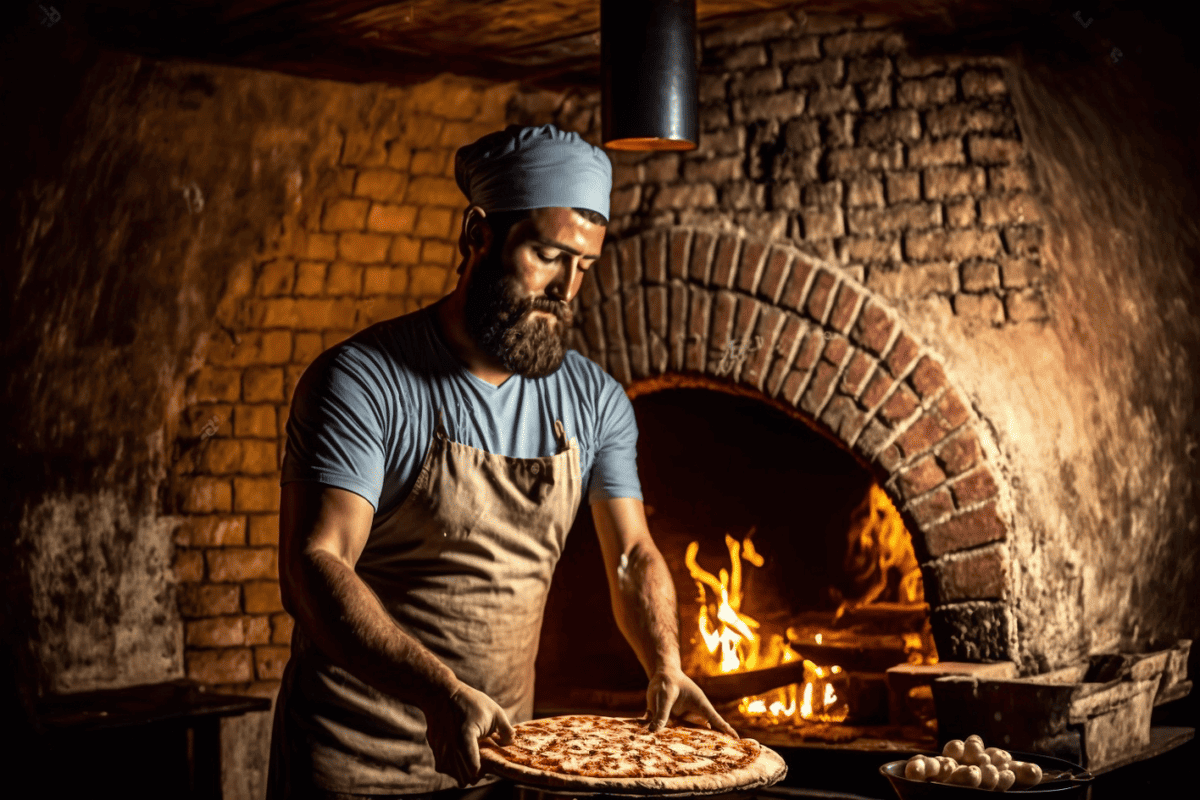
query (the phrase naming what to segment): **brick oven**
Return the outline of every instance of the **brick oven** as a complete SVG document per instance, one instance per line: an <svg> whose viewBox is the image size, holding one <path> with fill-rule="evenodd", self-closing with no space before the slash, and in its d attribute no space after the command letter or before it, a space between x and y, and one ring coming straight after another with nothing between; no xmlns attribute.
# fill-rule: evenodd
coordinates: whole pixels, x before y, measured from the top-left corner
<svg viewBox="0 0 1200 800"><path fill-rule="evenodd" d="M748 528L761 528L753 546L761 552L788 552L798 574L777 577L765 601L815 612L825 605L830 624L841 604L822 595L835 588L839 599L854 593L846 574L848 537L874 487L897 497L923 569L911 555L905 565L883 564L882 582L908 579L918 587L905 600L930 600L928 616L944 658L952 660L1012 660L1014 648L1003 515L1005 500L977 430L978 421L947 377L937 355L920 346L892 308L845 272L783 243L693 227L671 227L630 237L608 249L597 267L597 279L580 302L578 349L603 362L636 399L675 395L666 413L638 415L651 529L676 573L684 620L695 617L694 591L683 568L685 539L698 537L720 554L722 525L740 540ZM893 608L898 629L878 632L920 637L927 619L919 601L910 609ZM922 647L896 647L893 662L872 665L878 676ZM695 448L657 459L651 455L685 436ZM549 638L591 626L572 619L559 627L546 625ZM579 578L568 571L561 580L578 603ZM740 398L736 408L704 396L714 392ZM757 465L762 471L739 486L731 477L746 474ZM662 431L688 409L687 422ZM684 639L697 637L684 623Z"/></svg>
<svg viewBox="0 0 1200 800"><path fill-rule="evenodd" d="M591 287L581 294L575 347L601 363L626 386L639 412L639 457L651 529L677 580L685 665L742 730L782 743L894 740L930 747L937 734L930 681L911 683L915 675L965 672L973 678L1014 679L1039 642L1019 640L1011 565L1012 491L998 468L995 444L932 347L920 345L900 312L845 271L785 243L691 225L651 229L606 247ZM552 592L543 638L544 712L640 710L640 669L605 613L605 587L589 523L580 518ZM715 620L718 597L708 604L687 540L720 550L723 531L735 574L748 571L727 531L734 530L741 549L783 557L773 582L760 586L759 608L775 623L755 632L757 655L783 630L796 669L776 679L749 683L731 694L706 658L694 622L698 611ZM1187 643L1160 642L1139 679L1146 702L1167 702L1188 692L1186 672L1160 665L1187 659ZM874 578L854 587L854 555L869 513L900 517L907 561L878 549L866 554ZM1086 762L1078 734L1058 732L1013 746L1049 750ZM1107 738L1091 766L1109 767L1115 745ZM754 666L735 663L735 672L783 667L779 654ZM1070 677L1073 683L1101 682L1093 666ZM985 731L986 723L965 713L954 724ZM791 711L762 717L763 707L790 701ZM1053 713L1030 698L1023 714ZM827 687L825 703L812 707L810 693ZM793 716L800 695L806 697L803 719ZM838 730L823 723L857 723ZM695 601L689 578L702 590ZM1132 737L1123 729L1106 735Z"/></svg>
<svg viewBox="0 0 1200 800"><path fill-rule="evenodd" d="M1116 764L1116 751L1149 747L1149 708L1188 693L1187 675L1155 664L1186 662L1189 643L1119 618L1120 594L1141 580L1071 534L1081 507L1123 507L1092 464L1108 446L1084 432L1073 404L1112 393L1117 385L1096 383L1103 357L1090 364L1062 332L1088 326L1087 295L1106 291L1097 273L1072 273L1064 261L1061 206L1030 150L1053 145L1025 139L1016 106L1030 114L1036 99L1009 94L1017 72L999 58L911 54L896 31L866 19L857 24L773 15L707 35L701 90L702 143L696 153L615 157L613 238L579 300L575 346L625 385L636 406L661 394L674 411L664 417L638 414L640 424L660 427L695 407L682 395L725 394L741 398L739 411L727 406L663 434L653 426L643 434L644 447L669 449L672 436L714 442L676 460L646 458L654 477L686 463L697 474L726 469L734 452L716 444L744 416L776 419L738 442L749 452L789 438L789 425L806 424L823 437L830 475L841 458L856 464L860 501L872 485L894 503L911 538L933 643L922 656L900 647L882 660L919 666L887 675L879 663L857 673L861 720L928 723L905 735L929 736L937 672L965 671L957 688L941 687L945 704L973 708L946 721L942 731L1004 728L983 722L1003 712L975 699L990 692L1026 693L1017 713L1069 716L1072 724L1029 731L1020 746L1062 753L1101 768ZM606 690L572 692L546 681L547 708L637 707L639 670L610 623L584 610L583 595L603 596L603 584L568 569L547 612L545 671L557 675L580 647L596 659ZM709 511L663 521L660 502L650 497L651 525L675 572L685 639L695 638L695 575L682 558L687 539L701 538L701 551L723 557L722 533L739 538L765 513L761 495L684 479L652 490L675 501L735 509L723 532L697 533ZM796 578L770 600L785 607L845 569L827 550L845 542L847 527L820 536L798 524L808 507L790 498L794 523L789 549ZM807 456L785 449L777 468L783 489L800 498L813 470L796 464ZM1092 408L1089 425L1124 427L1099 409L1122 405L1114 396ZM1097 494L1088 498L1049 483L1079 481L1083 469ZM1107 671L1094 653L1126 652L1125 670ZM920 633L899 611L887 632L899 638ZM813 554L829 567L824 581L803 572L802 561ZM834 655L792 639L799 660L806 646L827 671ZM1039 681L1074 683L1050 703ZM883 701L867 687L873 678L891 691ZM840 497L830 492L822 505L836 510Z"/></svg>

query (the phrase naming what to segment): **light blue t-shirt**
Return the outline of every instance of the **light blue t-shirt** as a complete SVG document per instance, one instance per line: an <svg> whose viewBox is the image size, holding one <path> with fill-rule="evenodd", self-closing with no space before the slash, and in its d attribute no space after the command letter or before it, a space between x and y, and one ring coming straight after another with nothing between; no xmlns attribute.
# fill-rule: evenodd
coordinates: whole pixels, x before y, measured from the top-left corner
<svg viewBox="0 0 1200 800"><path fill-rule="evenodd" d="M296 389L286 430L287 444L280 482L313 481L354 492L368 500L379 514L388 511L409 496L431 443L440 406L450 439L498 455L520 458L546 457L558 452L553 421L562 419L568 438L578 439L583 486L590 502L621 497L643 499L636 469L637 427L632 405L619 383L592 361L570 349L558 371L541 379L527 379L515 373L497 388L469 372L441 339L434 316L436 304L418 311L373 325L320 355L304 373Z"/></svg>

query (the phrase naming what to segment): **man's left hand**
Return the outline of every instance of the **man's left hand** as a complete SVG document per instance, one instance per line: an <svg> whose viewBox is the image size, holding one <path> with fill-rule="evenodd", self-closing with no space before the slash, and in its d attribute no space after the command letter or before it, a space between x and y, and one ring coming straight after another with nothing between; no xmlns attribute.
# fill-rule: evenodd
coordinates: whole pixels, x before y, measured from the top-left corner
<svg viewBox="0 0 1200 800"><path fill-rule="evenodd" d="M647 714L649 722L649 731L653 733L664 728L669 718L673 715L690 723L716 730L738 738L736 731L717 713L704 693L691 678L678 669L661 669L652 675L647 692Z"/></svg>

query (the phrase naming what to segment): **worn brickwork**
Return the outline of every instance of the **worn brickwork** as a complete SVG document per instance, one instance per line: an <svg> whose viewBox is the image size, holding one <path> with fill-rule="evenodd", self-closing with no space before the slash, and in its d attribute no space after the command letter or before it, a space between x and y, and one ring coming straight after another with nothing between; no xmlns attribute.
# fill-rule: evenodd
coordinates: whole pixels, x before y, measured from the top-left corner
<svg viewBox="0 0 1200 800"><path fill-rule="evenodd" d="M930 309L961 330L1043 327L1050 319L1041 251L1043 221L1034 180L998 59L951 57L913 58L899 32L859 19L775 12L744 18L703 35L699 148L686 153L611 153L615 168L610 231L619 242L598 265L598 280L583 290L578 345L625 385L665 371L699 371L740 382L797 408L879 468L915 534L931 594L945 619L968 618L963 602L990 603L997 618L1011 619L1006 491L997 466L986 466L980 426L967 395L975 386L952 387L928 336ZM987 628L987 641L940 636L946 657L980 658L1015 653L1015 625ZM597 129L579 124L575 127L597 142ZM1004 557L978 558L979 550Z"/></svg>
<svg viewBox="0 0 1200 800"><path fill-rule="evenodd" d="M446 78L408 89L379 88L372 111L339 127L335 157L309 199L318 212L258 260L246 262L232 280L218 312L219 329L209 344L203 366L191 376L187 388L182 457L174 485L183 521L175 532L177 578L181 581L180 608L185 619L186 675L225 690L273 695L286 663L293 622L283 608L278 580L279 480L290 400L299 377L318 354L368 325L424 307L449 292L456 280L458 226L466 203L453 178L453 153L460 146L505 125L507 105L516 87Z"/></svg>
<svg viewBox="0 0 1200 800"><path fill-rule="evenodd" d="M707 36L702 121L710 145L680 160L678 179L700 181L716 190L717 208L747 229L774 238L786 236L806 250L846 269L872 290L891 300L940 295L951 299L954 313L996 325L1044 319L1045 309L1039 292L1038 215L1015 117L997 64L966 59L914 59L904 54L904 41L896 32L858 27L850 20L804 18L805 24L789 24L791 17L780 15L776 26L719 31ZM678 211L679 223L715 218L706 209ZM714 167L738 155L743 152L724 174ZM672 191L670 181L658 191Z"/></svg>
<svg viewBox="0 0 1200 800"><path fill-rule="evenodd" d="M979 446L981 422L946 375L938 353L921 344L888 301L861 284L850 271L811 256L786 241L770 241L701 226L657 227L607 245L597 266L598 279L581 290L573 346L630 388L665 373L685 371L735 383L801 411L873 468L905 517L922 567L928 600L943 620L971 617L984 605L995 619L1008 619L1011 596L1007 551L996 548L1007 540L1010 526L999 506L1004 479ZM976 627L937 637L943 658L1011 657L1011 625ZM672 293L691 298L672 307L666 300Z"/></svg>
<svg viewBox="0 0 1200 800"><path fill-rule="evenodd" d="M902 336L885 304L936 296L973 324L1039 323L1048 317L1042 294L1039 213L1012 109L997 64L978 60L909 58L899 33L850 20L772 12L708 31L702 36L701 145L695 152L652 155L613 152L612 239L675 225L702 226L676 235L647 238L658 251L606 255L582 302L600 297L605 314L583 324L586 336L609 343L606 368L622 382L665 369L709 369L713 336L761 336L794 351L787 366L767 346L740 365L736 377L786 398L890 470L926 470L891 486L916 524L927 526L930 557L1004 536L989 499L997 485L971 473L974 434L963 428L967 405L909 333ZM376 110L339 128L338 160L311 199L321 208L289 240L236 275L220 308L220 328L187 391L188 467L176 480L184 522L176 536L188 675L208 684L269 694L277 686L292 625L280 602L277 573L278 477L288 405L298 377L317 354L371 323L423 307L454 287L459 219L465 202L453 180L454 149L505 124L554 122L599 144L599 97L595 91L544 92L444 79L409 89L380 89ZM929 468L913 463L921 455L947 478L927 487ZM816 261L786 255L771 244L793 246ZM963 521L963 508L987 519Z"/></svg>
<svg viewBox="0 0 1200 800"><path fill-rule="evenodd" d="M913 58L906 54L904 38L896 31L869 27L870 21L775 12L709 31L703 38L699 94L701 135L696 151L653 155L614 153L613 232L616 236L657 225L704 223L722 229L738 228L767 239L789 239L806 252L843 267L871 290L892 301L944 297L954 314L973 323L997 326L1043 322L1048 318L1041 255L1042 213L999 60L975 58Z"/></svg>

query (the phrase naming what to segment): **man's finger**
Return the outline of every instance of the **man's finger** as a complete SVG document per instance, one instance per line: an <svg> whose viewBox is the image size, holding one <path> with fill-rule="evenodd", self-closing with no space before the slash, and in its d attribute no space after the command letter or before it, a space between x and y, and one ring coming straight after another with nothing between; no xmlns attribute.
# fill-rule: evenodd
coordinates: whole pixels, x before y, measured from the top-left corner
<svg viewBox="0 0 1200 800"><path fill-rule="evenodd" d="M478 728L473 725L466 725L464 728L465 760L468 771L468 776L473 779L479 774L481 763L478 744Z"/></svg>
<svg viewBox="0 0 1200 800"><path fill-rule="evenodd" d="M509 721L506 714L501 710L496 716L494 728L498 735L500 745L504 746L511 744L515 736L515 730Z"/></svg>
<svg viewBox="0 0 1200 800"><path fill-rule="evenodd" d="M740 737L736 730L725 721L706 700L705 706L705 710L710 726L721 732L736 738Z"/></svg>
<svg viewBox="0 0 1200 800"><path fill-rule="evenodd" d="M459 760L460 766L460 775L459 779L460 787L466 787L475 781L475 775L467 759L464 757Z"/></svg>
<svg viewBox="0 0 1200 800"><path fill-rule="evenodd" d="M663 687L656 692L651 700L649 732L656 732L665 726L677 695L677 690L673 691L667 687Z"/></svg>

